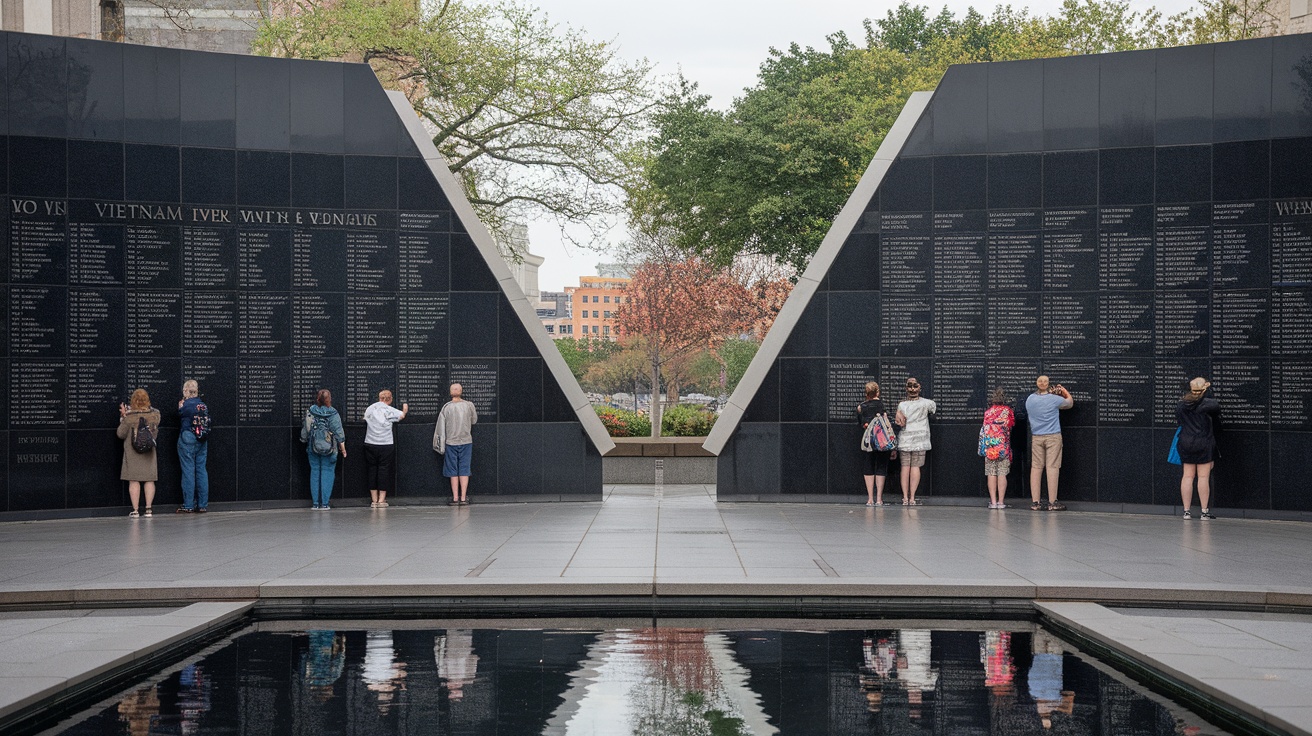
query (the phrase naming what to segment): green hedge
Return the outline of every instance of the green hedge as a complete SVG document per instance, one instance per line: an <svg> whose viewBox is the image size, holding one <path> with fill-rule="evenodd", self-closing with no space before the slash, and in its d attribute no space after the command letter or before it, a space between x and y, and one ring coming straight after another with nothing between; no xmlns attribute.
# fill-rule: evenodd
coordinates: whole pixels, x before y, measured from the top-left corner
<svg viewBox="0 0 1312 736"><path fill-rule="evenodd" d="M685 405L679 405L664 409L661 422L663 435L667 436L690 437L702 437L708 435L718 416L714 413L697 407Z"/></svg>
<svg viewBox="0 0 1312 736"><path fill-rule="evenodd" d="M646 437L651 435L651 423L649 418L636 412L607 406L593 406L595 410L611 437Z"/></svg>

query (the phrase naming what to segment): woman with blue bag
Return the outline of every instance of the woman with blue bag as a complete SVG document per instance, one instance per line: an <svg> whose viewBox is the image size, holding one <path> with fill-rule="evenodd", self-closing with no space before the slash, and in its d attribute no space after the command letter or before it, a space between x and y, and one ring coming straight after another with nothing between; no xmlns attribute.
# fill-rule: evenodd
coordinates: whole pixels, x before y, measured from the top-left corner
<svg viewBox="0 0 1312 736"><path fill-rule="evenodd" d="M1215 422L1219 419L1220 409L1219 403L1207 393L1211 384L1203 378L1199 377L1190 381L1189 391L1184 394L1176 412L1178 428L1174 446L1183 469L1181 492L1184 519L1192 519L1191 510L1195 481L1201 508L1201 520L1211 520L1215 518L1210 511L1210 477L1216 455Z"/></svg>
<svg viewBox="0 0 1312 736"><path fill-rule="evenodd" d="M865 386L866 401L859 404L856 411L858 421L863 430L861 448L865 453L866 459L863 464L863 475L868 497L867 506L884 506L882 495L888 472L890 459L896 456L896 441L885 405L880 398L880 388L878 382L870 381Z"/></svg>

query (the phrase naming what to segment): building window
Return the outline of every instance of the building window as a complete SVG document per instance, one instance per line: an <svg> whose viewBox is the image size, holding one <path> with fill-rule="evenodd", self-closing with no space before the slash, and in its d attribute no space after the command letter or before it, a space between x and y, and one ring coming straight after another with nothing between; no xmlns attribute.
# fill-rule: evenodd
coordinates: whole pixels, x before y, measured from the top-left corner
<svg viewBox="0 0 1312 736"><path fill-rule="evenodd" d="M608 319L611 318L612 314L611 311L607 310L605 311L604 312L604 317Z"/></svg>
<svg viewBox="0 0 1312 736"><path fill-rule="evenodd" d="M602 329L604 335L609 335L610 333L610 326L608 325L604 325Z"/></svg>
<svg viewBox="0 0 1312 736"><path fill-rule="evenodd" d="M603 298L604 303L610 303L610 295L609 297L608 295Z"/></svg>
<svg viewBox="0 0 1312 736"><path fill-rule="evenodd" d="M555 334L555 329L553 325L546 325L546 330L548 334Z"/></svg>
<svg viewBox="0 0 1312 736"><path fill-rule="evenodd" d="M125 34L125 17L124 4L119 0L103 0L100 4L100 39L106 41L123 42Z"/></svg>
<svg viewBox="0 0 1312 736"><path fill-rule="evenodd" d="M598 327L594 324L591 329L591 330L594 335L598 333Z"/></svg>

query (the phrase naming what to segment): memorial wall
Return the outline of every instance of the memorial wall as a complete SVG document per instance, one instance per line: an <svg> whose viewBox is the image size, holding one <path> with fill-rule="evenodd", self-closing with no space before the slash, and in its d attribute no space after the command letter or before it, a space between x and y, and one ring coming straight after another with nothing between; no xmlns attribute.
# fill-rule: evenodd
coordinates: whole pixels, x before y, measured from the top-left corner
<svg viewBox="0 0 1312 736"><path fill-rule="evenodd" d="M879 380L890 408L902 399L905 377L916 376L939 406L921 495L987 497L976 439L989 388L1001 385L1021 403L1040 372L1071 389L1077 405L1062 415L1065 452L1060 485L1063 500L1117 504L1179 504L1180 469L1165 462L1185 381L1208 376L1223 410L1213 507L1312 512L1304 474L1312 452L1312 36L1303 35L1183 48L951 67L891 160L875 162L830 234L842 247L819 254L794 295L804 307L780 349L757 354L770 367L763 380L734 396L741 422L720 451L718 494L778 500L783 496L864 498L855 410L867 380ZM1010 496L1027 495L1028 458L1020 454L1011 474ZM1021 426L1012 446L1026 447L1029 433ZM893 500L900 496L896 478L889 478Z"/></svg>
<svg viewBox="0 0 1312 736"><path fill-rule="evenodd" d="M0 34L7 109L0 110L5 190L0 295L0 429L5 467L0 469L1 511L82 509L126 504L125 485L118 480L123 444L115 437L119 406L135 387L145 388L163 415L157 505L179 503L176 408L183 379L196 378L215 425L208 445L212 503L308 501L308 467L298 427L318 388L329 388L348 428L348 458L340 463L335 499L365 498L362 412L387 387L411 414L395 428L399 469L396 499L440 498L449 492L430 438L449 383L458 380L478 409L471 496L600 497L600 456L566 392L583 396L575 384L562 389L512 301L523 295L505 293L486 257L493 247L479 224L462 222L421 149L432 145L410 130L367 66L223 55L10 33Z"/></svg>

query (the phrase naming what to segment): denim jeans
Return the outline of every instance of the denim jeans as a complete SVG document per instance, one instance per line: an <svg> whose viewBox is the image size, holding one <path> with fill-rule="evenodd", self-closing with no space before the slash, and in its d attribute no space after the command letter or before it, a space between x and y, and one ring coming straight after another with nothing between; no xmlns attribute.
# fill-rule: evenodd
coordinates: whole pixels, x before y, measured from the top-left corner
<svg viewBox="0 0 1312 736"><path fill-rule="evenodd" d="M181 484L183 496L183 507L188 509L207 508L208 504L209 488L208 476L206 467L208 443L197 440L193 433L184 430L179 437L177 445L181 471Z"/></svg>
<svg viewBox="0 0 1312 736"><path fill-rule="evenodd" d="M311 447L306 449L310 467L310 487L313 505L328 505L333 488L335 476L335 464L337 460L337 454L326 456L316 454Z"/></svg>

